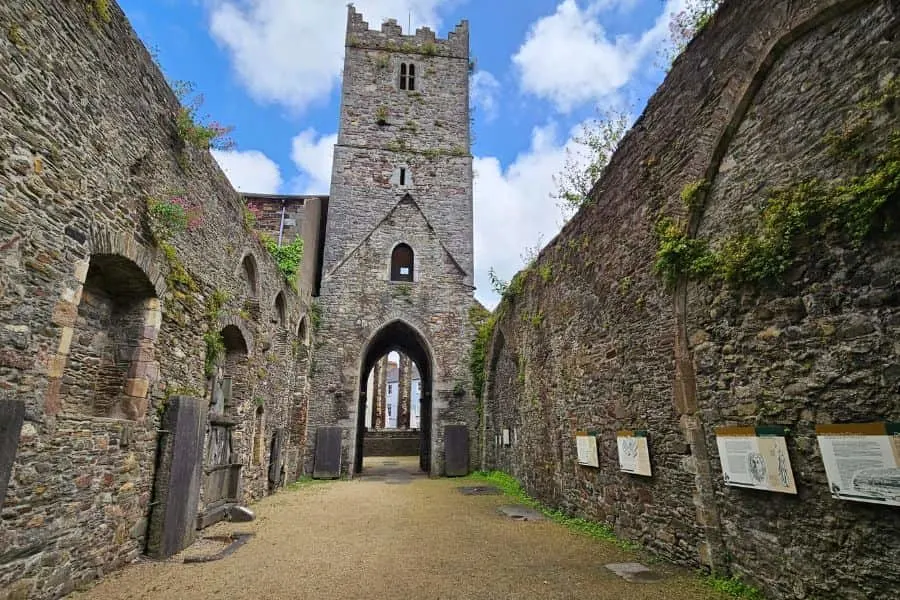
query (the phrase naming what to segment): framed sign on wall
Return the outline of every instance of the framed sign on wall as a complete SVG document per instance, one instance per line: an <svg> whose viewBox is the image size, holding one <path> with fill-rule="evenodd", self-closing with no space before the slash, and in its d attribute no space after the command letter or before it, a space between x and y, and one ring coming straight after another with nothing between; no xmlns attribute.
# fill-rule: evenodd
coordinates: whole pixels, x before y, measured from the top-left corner
<svg viewBox="0 0 900 600"><path fill-rule="evenodd" d="M599 468L599 456L596 432L580 431L576 433L577 460L579 465Z"/></svg>

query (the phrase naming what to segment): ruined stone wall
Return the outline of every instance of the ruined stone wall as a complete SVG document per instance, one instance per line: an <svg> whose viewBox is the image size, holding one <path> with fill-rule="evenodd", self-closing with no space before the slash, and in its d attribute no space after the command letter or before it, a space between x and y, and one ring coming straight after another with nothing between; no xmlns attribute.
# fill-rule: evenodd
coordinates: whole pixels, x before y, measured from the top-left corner
<svg viewBox="0 0 900 600"><path fill-rule="evenodd" d="M836 186L862 174L896 143L896 9L891 1L728 2L680 58L620 147L594 192L595 203L580 212L545 249L504 303L487 362L485 464L513 472L542 502L613 525L618 534L679 562L730 571L778 598L892 598L900 586L900 513L896 508L834 499L830 495L814 431L815 424L898 420L900 407L898 329L898 243L895 206L873 221L874 232L858 246L845 237L800 236L794 243L797 256L780 281L741 286L710 277L680 278L668 288L653 270L658 244L653 228L662 214L687 222L690 234L721 252L732 235L756 229L772 190L793 188L809 179ZM713 429L725 426L784 425L798 495L725 487ZM620 429L648 429L653 476L648 479L619 472L614 433ZM577 466L574 433L596 428L601 447L599 470ZM687 206L680 196L687 184L708 181L699 205ZM504 427L513 432L509 448L496 442Z"/></svg>
<svg viewBox="0 0 900 600"><path fill-rule="evenodd" d="M403 35L396 23L386 22L379 31L370 30L360 14L349 7L340 128L335 153L325 241L324 272L320 302L322 313L312 377L314 388L309 414L310 433L318 426L339 424L345 428L344 469L352 472L350 462L355 455L361 362L374 336L388 324L399 321L418 333L433 365L418 365L433 370L433 388L422 392L433 398L431 465L434 476L443 474L443 425L468 423L473 433L477 420L472 393L454 397L453 390L468 379L466 368L472 331L467 315L473 300L472 160L469 151L468 88L468 29L464 22L445 40L436 40L433 32L422 29L414 36ZM398 243L407 243L414 252L414 282L390 282L391 252ZM401 62L417 64L416 90L399 89L399 71ZM310 434L310 459L315 440Z"/></svg>
<svg viewBox="0 0 900 600"><path fill-rule="evenodd" d="M26 416L0 520L0 594L17 593L35 598L54 598L136 557L143 550L152 485L159 418L171 393L209 397L204 334L230 330L228 343L243 346L245 380L230 414L238 421L234 447L241 462L249 462L254 410L260 402L265 408L266 445L260 465L245 469L243 498L265 495L271 433L284 426L290 431L282 456L293 447L296 473L296 449L304 445L305 382L304 344L296 338L307 301L288 287L274 262L243 223L241 202L208 152L183 145L173 120L178 106L161 73L113 3L110 22L91 17L86 4L59 0L24 0L0 5L0 24L5 34L0 44L0 395L25 404ZM165 239L153 235L146 201L182 198L200 215L194 227ZM242 258L254 256L257 281L254 295L243 280ZM285 298L285 323L278 322L274 305L278 292ZM225 303L216 313L210 309L210 299L224 294Z"/></svg>

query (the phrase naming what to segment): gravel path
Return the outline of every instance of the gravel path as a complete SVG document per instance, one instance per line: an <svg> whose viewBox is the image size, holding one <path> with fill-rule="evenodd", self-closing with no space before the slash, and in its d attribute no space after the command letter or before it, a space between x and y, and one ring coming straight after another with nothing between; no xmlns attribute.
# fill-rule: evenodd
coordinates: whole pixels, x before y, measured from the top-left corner
<svg viewBox="0 0 900 600"><path fill-rule="evenodd" d="M257 535L229 557L210 563L142 562L129 566L88 591L69 596L83 600L176 599L369 599L573 599L577 598L646 600L720 599L724 597L704 587L691 573L658 564L649 566L666 577L655 583L628 583L602 567L606 563L639 561L640 557L547 521L523 522L503 518L496 509L512 502L504 496L464 496L456 489L462 485L474 485L470 480L413 478L404 469L404 460L386 459L380 462L402 463L370 470L370 476L354 480L311 484L267 498L253 506L258 520L244 524L220 523L204 535L251 531Z"/></svg>

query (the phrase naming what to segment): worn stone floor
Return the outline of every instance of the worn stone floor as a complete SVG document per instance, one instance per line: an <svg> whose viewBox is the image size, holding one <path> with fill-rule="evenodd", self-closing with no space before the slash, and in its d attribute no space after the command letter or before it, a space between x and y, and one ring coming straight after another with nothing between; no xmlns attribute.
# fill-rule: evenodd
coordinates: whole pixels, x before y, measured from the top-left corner
<svg viewBox="0 0 900 600"><path fill-rule="evenodd" d="M367 461L364 477L349 481L310 484L269 497L253 506L258 520L243 524L222 523L204 533L252 532L256 535L230 556L218 561L193 564L140 561L112 575L93 588L69 597L87 600L170 599L430 599L570 599L574 598L648 600L720 599L724 597L704 586L693 573L657 563L648 565L662 579L648 583L629 583L604 567L608 563L628 563L647 559L547 521L515 521L501 515L497 509L512 502L505 496L464 496L457 488L473 482L457 479L429 479L416 472L417 459L389 458Z"/></svg>

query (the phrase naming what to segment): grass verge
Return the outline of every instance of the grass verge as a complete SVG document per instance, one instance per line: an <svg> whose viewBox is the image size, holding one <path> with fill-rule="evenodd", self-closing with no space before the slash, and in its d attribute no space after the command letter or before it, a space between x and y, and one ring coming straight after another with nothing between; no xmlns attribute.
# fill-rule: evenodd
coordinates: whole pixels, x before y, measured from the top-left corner
<svg viewBox="0 0 900 600"><path fill-rule="evenodd" d="M502 491L506 495L514 499L519 503L538 510L550 520L560 524L572 530L606 542L612 543L624 550L631 551L639 550L640 546L632 542L619 539L608 525L591 521L583 518L570 516L559 510L550 508L543 505L537 500L529 496L522 487L518 480L508 474L501 471L491 471L487 472L476 472L471 475L472 479L489 483Z"/></svg>
<svg viewBox="0 0 900 600"><path fill-rule="evenodd" d="M572 530L606 542L612 543L625 551L637 551L642 549L640 545L624 540L619 539L608 525L594 522L583 518L570 516L558 510L547 507L528 495L518 480L503 471L478 471L469 476L471 480L488 483L499 489L507 496L526 506L539 510L549 519ZM759 590L742 582L735 576L728 578L700 572L700 579L708 587L732 598L743 600L765 600L765 597Z"/></svg>

